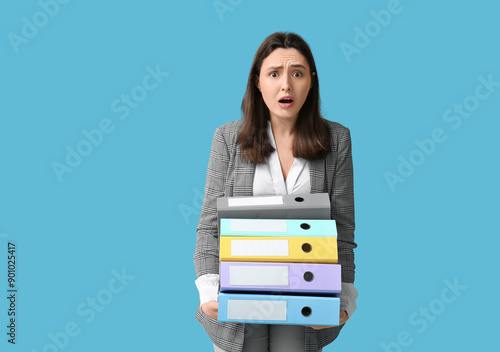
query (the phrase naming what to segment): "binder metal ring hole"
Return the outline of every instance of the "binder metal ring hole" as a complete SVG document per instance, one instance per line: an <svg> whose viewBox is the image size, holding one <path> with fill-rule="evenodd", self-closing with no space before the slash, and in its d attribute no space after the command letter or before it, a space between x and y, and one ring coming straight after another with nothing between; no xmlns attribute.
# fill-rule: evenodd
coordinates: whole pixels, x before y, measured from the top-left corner
<svg viewBox="0 0 500 352"><path fill-rule="evenodd" d="M312 309L310 307L306 306L302 308L301 312L303 316L307 317L311 315L312 313Z"/></svg>
<svg viewBox="0 0 500 352"><path fill-rule="evenodd" d="M302 223L300 226L302 229L307 230L311 228L311 226L307 223Z"/></svg>
<svg viewBox="0 0 500 352"><path fill-rule="evenodd" d="M302 250L306 253L307 253L311 252L312 248L311 244L307 243L304 243L302 246Z"/></svg>
<svg viewBox="0 0 500 352"><path fill-rule="evenodd" d="M303 277L306 282L310 282L313 281L314 277L314 274L312 272L308 271L304 273Z"/></svg>
<svg viewBox="0 0 500 352"><path fill-rule="evenodd" d="M295 200L297 202L303 202L304 200L304 198L300 197L296 197Z"/></svg>

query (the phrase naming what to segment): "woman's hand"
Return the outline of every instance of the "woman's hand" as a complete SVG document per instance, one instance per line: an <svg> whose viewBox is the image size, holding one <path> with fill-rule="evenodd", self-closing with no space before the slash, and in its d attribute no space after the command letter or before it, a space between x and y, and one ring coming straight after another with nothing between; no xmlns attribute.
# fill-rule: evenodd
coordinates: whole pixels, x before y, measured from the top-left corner
<svg viewBox="0 0 500 352"><path fill-rule="evenodd" d="M339 326L340 325L344 325L342 324L346 323L349 318L348 314L345 310L341 309L340 312Z"/></svg>
<svg viewBox="0 0 500 352"><path fill-rule="evenodd" d="M209 301L205 303L200 307L205 315L215 320L217 320L218 316L218 302L216 301Z"/></svg>
<svg viewBox="0 0 500 352"><path fill-rule="evenodd" d="M339 324L340 325L344 324L348 319L349 318L347 313L345 310L341 309L340 311L340 315ZM315 329L322 329L331 327L333 326L307 326Z"/></svg>

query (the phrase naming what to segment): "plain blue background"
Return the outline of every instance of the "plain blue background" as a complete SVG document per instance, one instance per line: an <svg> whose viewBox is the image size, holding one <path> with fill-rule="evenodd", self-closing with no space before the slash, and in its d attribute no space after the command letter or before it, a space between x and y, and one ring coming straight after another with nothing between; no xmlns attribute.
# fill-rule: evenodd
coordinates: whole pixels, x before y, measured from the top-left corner
<svg viewBox="0 0 500 352"><path fill-rule="evenodd" d="M213 131L224 123L241 118L240 106L254 53L265 36L279 30L298 32L310 45L316 60L324 116L351 129L355 175L358 309L337 340L323 351L384 351L383 345L402 338L402 351L483 350L496 343L497 284L493 267L499 243L495 219L498 211L498 135L500 111L500 88L498 84L458 126L442 117L455 104L471 104L481 76L500 82L498 1L402 1L384 26L373 24L374 14L388 8L388 1L224 1L228 10L219 16L212 1L74 1L49 8L53 17L39 13L43 7L35 0L0 5L1 94L0 119L0 341L1 351L110 351L211 351L211 342L194 317L198 300L192 256ZM7 344L6 262L8 241L16 242L18 259L17 345ZM86 139L82 131L96 129L104 118L115 126L70 173L63 173L61 183L51 165L65 162L67 145L73 148ZM121 95L139 91L148 67L170 73L123 119L110 107ZM397 174L401 158L408 160L412 154L417 166L390 189L385 173ZM427 154L419 153L415 141L428 139L437 127L447 136ZM340 44L355 45L356 27L372 35L347 61ZM97 295L105 302L90 322L76 310ZM125 271L130 279L120 292L110 295L106 292L114 271ZM446 280L458 282L463 288L451 303L444 303L441 296ZM21 43L12 45L13 35L21 36L25 19L43 25ZM70 321L78 326L79 335L65 339L60 333ZM50 333L59 336L60 348L51 347ZM411 317L425 321L425 327L411 323ZM430 309L431 315L425 319L421 309Z"/></svg>

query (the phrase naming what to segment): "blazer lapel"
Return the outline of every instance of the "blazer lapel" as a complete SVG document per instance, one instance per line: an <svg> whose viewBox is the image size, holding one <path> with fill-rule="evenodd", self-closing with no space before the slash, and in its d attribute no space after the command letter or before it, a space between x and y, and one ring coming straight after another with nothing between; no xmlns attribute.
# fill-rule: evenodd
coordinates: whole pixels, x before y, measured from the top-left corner
<svg viewBox="0 0 500 352"><path fill-rule="evenodd" d="M310 193L323 193L327 192L327 189L325 181L325 158L321 159L315 160L309 162L310 168L310 178L311 188Z"/></svg>

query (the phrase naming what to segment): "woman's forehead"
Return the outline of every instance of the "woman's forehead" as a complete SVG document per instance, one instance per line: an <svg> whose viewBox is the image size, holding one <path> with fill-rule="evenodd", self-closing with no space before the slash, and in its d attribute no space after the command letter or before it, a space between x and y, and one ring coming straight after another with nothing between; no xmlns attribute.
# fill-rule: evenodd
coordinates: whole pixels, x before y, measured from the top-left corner
<svg viewBox="0 0 500 352"><path fill-rule="evenodd" d="M298 64L307 65L307 61L303 55L296 49L288 48L290 49L277 48L262 62L266 65L278 66L283 65L289 65Z"/></svg>

